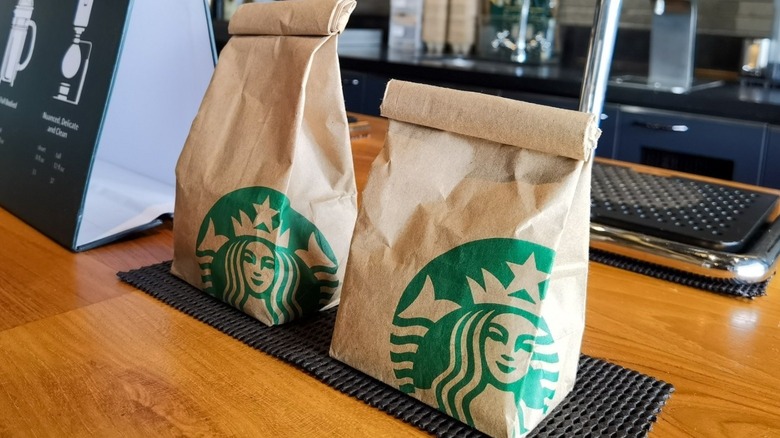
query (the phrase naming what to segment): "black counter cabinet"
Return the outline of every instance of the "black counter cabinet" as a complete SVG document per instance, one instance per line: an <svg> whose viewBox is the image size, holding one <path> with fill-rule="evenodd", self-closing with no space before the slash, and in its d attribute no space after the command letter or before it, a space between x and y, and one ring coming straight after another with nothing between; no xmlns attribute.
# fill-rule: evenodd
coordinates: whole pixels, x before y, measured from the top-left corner
<svg viewBox="0 0 780 438"><path fill-rule="evenodd" d="M601 120L602 135L596 152L598 156L780 189L780 102L773 101L779 92L762 92L773 100L737 98L733 87L722 87L693 95L682 95L625 89L616 90L624 97L633 97L637 104L609 102L605 105ZM436 69L401 69L396 64L384 63L397 69L386 74L373 71L342 69L342 79L347 110L372 115L378 115L386 84L390 77L469 91L474 91L561 108L576 110L579 103L577 97L547 94L543 88L540 92L504 88L499 82L471 80L469 71L457 72L450 71L438 79L431 74ZM675 106L691 108L697 112L668 109ZM730 111L740 114L740 118L723 116ZM702 114L708 108L712 114ZM659 105L648 107L641 103ZM372 68L377 68L377 64L369 63Z"/></svg>
<svg viewBox="0 0 780 438"><path fill-rule="evenodd" d="M380 116L379 110L386 86L389 78L366 73L348 70L342 70L341 72L344 97L347 111L355 112L375 116Z"/></svg>
<svg viewBox="0 0 780 438"><path fill-rule="evenodd" d="M766 124L703 116L661 111L629 106L620 106L620 123L617 129L617 149L616 158L620 160L757 185L762 183L761 171L765 153Z"/></svg>

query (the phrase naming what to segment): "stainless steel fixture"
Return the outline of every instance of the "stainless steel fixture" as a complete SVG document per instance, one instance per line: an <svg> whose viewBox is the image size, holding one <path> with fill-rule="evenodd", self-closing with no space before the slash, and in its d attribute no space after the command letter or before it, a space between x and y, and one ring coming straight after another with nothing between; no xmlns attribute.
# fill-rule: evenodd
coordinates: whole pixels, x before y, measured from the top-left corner
<svg viewBox="0 0 780 438"><path fill-rule="evenodd" d="M680 94L722 85L723 81L711 80L697 80L694 76L694 62L698 6L696 0L651 0L653 13L650 36L649 72L647 77L632 75L617 76L610 82L613 85L670 92Z"/></svg>
<svg viewBox="0 0 780 438"><path fill-rule="evenodd" d="M745 253L737 254L701 248L696 246L664 239L601 224L590 223L590 243L591 247L626 256L651 263L707 277L728 280L740 284L751 284L767 280L775 273L780 253L780 217L770 224L756 242Z"/></svg>
<svg viewBox="0 0 780 438"><path fill-rule="evenodd" d="M579 111L592 114L601 115L603 109L609 75L622 5L622 0L600 0L596 7L584 75L580 96Z"/></svg>
<svg viewBox="0 0 780 438"><path fill-rule="evenodd" d="M767 68L769 65L769 59L771 43L771 39L767 38L747 38L743 40L742 57L742 64L740 73L742 76L754 78L764 78L767 73Z"/></svg>
<svg viewBox="0 0 780 438"><path fill-rule="evenodd" d="M653 0L653 12L650 39L650 51L648 84L656 88L666 89L684 92L689 91L693 83L694 61L697 15L697 0Z"/></svg>
<svg viewBox="0 0 780 438"><path fill-rule="evenodd" d="M771 38L747 38L743 40L742 59L740 73L742 85L753 85L767 88L780 85L780 0L774 0L773 4L774 8L773 24Z"/></svg>

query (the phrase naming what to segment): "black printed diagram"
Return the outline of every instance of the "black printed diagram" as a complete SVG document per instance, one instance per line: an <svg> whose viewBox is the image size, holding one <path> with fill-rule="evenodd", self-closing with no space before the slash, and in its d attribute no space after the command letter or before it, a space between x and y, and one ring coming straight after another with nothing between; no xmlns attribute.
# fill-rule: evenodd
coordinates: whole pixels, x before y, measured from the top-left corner
<svg viewBox="0 0 780 438"><path fill-rule="evenodd" d="M75 32L72 43L68 48L63 58L61 66L61 72L64 78L59 87L58 94L54 96L55 99L76 105L79 103L89 65L90 58L92 51L92 42L82 39L82 35L87 28L89 22L93 4L93 0L79 0L73 24Z"/></svg>
<svg viewBox="0 0 780 438"><path fill-rule="evenodd" d="M82 38L89 24L94 0L78 0L73 21L74 36L71 43L65 52L60 65L62 78L57 89L54 99L75 105L79 105L86 78L93 47L92 42ZM13 12L9 37L7 41L0 68L0 83L8 83L12 88L19 73L25 70L31 61L36 44L37 26L33 19L34 5L34 0L18 0Z"/></svg>
<svg viewBox="0 0 780 438"><path fill-rule="evenodd" d="M9 36L3 56L0 71L0 83L7 82L13 87L17 74L28 66L33 53L37 31L37 27L35 23L32 19L32 15L34 10L34 0L18 0L13 13L13 17Z"/></svg>

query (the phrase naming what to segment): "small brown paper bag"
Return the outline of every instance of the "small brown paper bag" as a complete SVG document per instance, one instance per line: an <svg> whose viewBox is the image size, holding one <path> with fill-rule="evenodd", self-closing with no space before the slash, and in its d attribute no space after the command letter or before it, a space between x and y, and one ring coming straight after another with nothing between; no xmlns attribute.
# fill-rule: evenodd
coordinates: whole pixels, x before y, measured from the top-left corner
<svg viewBox="0 0 780 438"><path fill-rule="evenodd" d="M337 39L356 4L354 0L305 0L241 5L228 26L232 37L222 51L214 74L177 165L177 187L175 208L173 273L206 292L238 308L269 325L284 323L337 303L356 215L356 190L347 119L343 99L337 53Z"/></svg>
<svg viewBox="0 0 780 438"><path fill-rule="evenodd" d="M372 165L353 238L347 272L330 355L494 437L521 436L535 427L573 388L583 332L588 256L591 154L599 135L595 116L483 95L396 81L389 82L381 112L391 120L384 149Z"/></svg>

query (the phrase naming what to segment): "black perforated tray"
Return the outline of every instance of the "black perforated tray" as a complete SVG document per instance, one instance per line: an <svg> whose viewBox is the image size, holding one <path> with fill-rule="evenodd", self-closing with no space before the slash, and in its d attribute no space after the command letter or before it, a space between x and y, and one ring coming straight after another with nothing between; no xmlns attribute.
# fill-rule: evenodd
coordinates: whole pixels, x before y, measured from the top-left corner
<svg viewBox="0 0 780 438"><path fill-rule="evenodd" d="M665 177L638 172L626 167L596 163L594 167L591 200L591 218L592 222L705 248L734 253L743 250L768 218L778 200L778 196L716 184L676 177Z"/></svg>

